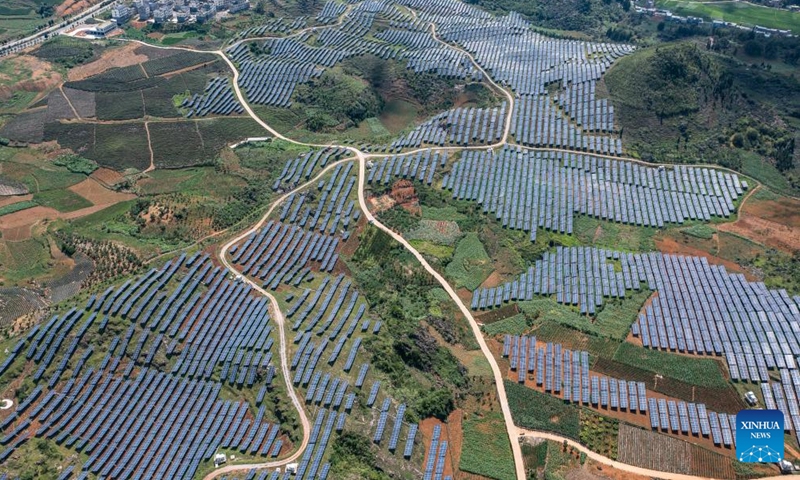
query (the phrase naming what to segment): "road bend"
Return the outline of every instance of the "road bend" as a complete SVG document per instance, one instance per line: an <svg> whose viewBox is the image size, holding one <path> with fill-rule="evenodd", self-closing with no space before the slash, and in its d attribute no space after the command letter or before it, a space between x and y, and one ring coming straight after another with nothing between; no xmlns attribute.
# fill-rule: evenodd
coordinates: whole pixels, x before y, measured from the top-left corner
<svg viewBox="0 0 800 480"><path fill-rule="evenodd" d="M218 259L231 274L245 282L252 288L269 299L270 307L270 316L278 327L281 370L287 392L299 416L303 432L303 438L295 453L288 457L277 461L269 462L245 464L232 464L216 469L203 478L210 480L220 476L238 471L254 469L277 468L297 460L304 452L308 446L311 427L303 406L291 382L291 373L289 368L288 353L285 331L285 318L278 305L277 299L268 291L246 276L237 271L228 260L227 253L233 245L259 230L266 222L275 209L291 195L314 184L332 169L346 162L353 161L356 157L349 157L329 164L313 178L276 199L257 223L222 246L218 254Z"/></svg>

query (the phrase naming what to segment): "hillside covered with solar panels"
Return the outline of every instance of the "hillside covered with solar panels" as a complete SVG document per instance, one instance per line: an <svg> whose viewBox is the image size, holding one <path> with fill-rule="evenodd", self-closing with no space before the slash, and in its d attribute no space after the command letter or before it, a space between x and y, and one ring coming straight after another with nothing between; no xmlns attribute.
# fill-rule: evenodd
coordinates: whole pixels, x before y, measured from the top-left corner
<svg viewBox="0 0 800 480"><path fill-rule="evenodd" d="M37 80L0 101L0 479L348 479L499 480L640 474L740 480L779 474L775 463L745 464L736 460L736 413L745 408L779 409L785 416L786 459L800 462L800 262L800 203L788 197L792 175L754 168L759 156L778 163L794 147L782 129L758 123L776 112L726 120L730 126L705 136L719 144L697 149L698 128L690 119L666 142L673 121L702 110L692 99L729 109L761 100L728 77L712 59L725 42L663 48L651 46L676 32L672 25L648 28L620 2L535 2L515 10L509 0L320 0L235 2L240 11L196 21L205 4L175 7L195 20L168 25L125 20L118 39L89 40L59 36L25 55L11 57L0 81L31 75ZM676 95L684 81L702 86L702 95ZM137 0L129 8L137 14L153 7Z"/></svg>

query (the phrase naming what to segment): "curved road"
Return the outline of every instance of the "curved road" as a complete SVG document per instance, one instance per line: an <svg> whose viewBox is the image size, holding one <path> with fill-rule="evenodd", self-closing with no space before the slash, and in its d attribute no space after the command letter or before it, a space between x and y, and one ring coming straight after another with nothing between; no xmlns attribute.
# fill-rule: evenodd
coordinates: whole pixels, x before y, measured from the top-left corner
<svg viewBox="0 0 800 480"><path fill-rule="evenodd" d="M275 209L287 198L295 192L314 184L331 169L339 165L354 159L352 156L329 164L310 180L272 202L269 208L259 221L248 230L227 242L220 250L218 257L222 264L239 279L249 284L252 288L268 298L270 303L271 317L278 327L281 369L287 391L295 408L298 412L303 431L303 439L296 452L289 457L277 461L254 464L231 464L215 470L203 478L210 480L225 474L245 469L278 467L292 462L300 457L308 446L311 426L302 404L297 395L291 380L291 374L289 368L285 329L285 319L274 296L246 276L239 273L229 262L226 255L229 249L235 244L261 228Z"/></svg>
<svg viewBox="0 0 800 480"><path fill-rule="evenodd" d="M514 425L503 384L503 375L480 330L468 307L461 300L452 287L425 259L417 250L401 236L377 220L370 212L364 196L367 159L391 156L384 154L367 154L354 147L346 145L305 143L286 137L266 123L253 111L239 87L239 71L231 60L222 50L206 51L217 55L224 60L233 73L232 85L237 98L248 115L275 138L302 146L321 148L342 148L351 151L359 162L358 187L359 205L368 221L386 233L410 252L435 279L448 294L468 321L481 350L491 367L515 463L515 469L518 480L525 480L524 464L518 437L522 433L560 442L566 441L596 461L627 472L673 480L703 480L699 477L649 470L618 462L594 452L570 439L550 433L519 429ZM281 366L287 390L300 417L303 428L303 441L295 453L289 457L278 461L252 464L233 464L217 469L204 478L209 480L228 473L250 469L279 467L298 459L308 446L310 427L309 421L292 385L288 364L283 315L274 296L240 273L228 262L226 255L231 246L261 228L276 207L290 195L311 185L337 165L354 159L350 157L330 164L309 181L278 198L256 224L224 245L219 252L220 262L231 272L270 300L273 318L279 329ZM443 41L436 35L435 24L430 23L431 33L436 41L467 56L488 82L506 97L509 102L503 135L500 141L486 146L422 148L403 153L406 155L428 149L442 151L484 150L504 146L508 141L514 106L514 95L494 81L469 52ZM528 149L546 151L558 151L645 163L637 159L553 148L522 147ZM154 48L199 51L191 48L155 45L135 40L124 40L143 44ZM239 144L251 141L269 139L261 137L247 139ZM259 39L241 39L237 43ZM311 29L331 27L335 25L309 28Z"/></svg>

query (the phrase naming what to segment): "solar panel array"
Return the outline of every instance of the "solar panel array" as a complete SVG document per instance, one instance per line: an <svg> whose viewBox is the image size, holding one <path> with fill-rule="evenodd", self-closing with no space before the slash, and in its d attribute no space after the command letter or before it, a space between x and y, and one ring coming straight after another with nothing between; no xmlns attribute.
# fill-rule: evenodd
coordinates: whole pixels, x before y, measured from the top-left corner
<svg viewBox="0 0 800 480"><path fill-rule="evenodd" d="M419 16L422 20L435 22L438 34L445 40L457 43L471 53L482 67L491 72L492 77L501 84L511 88L517 96L517 106L512 117L512 134L520 144L536 146L549 146L612 154L621 154L621 146L618 138L608 134L614 131L614 113L608 102L596 98L594 85L615 59L632 51L633 46L555 39L533 32L531 24L515 13L504 16L489 16L478 8L452 0L430 2L419 0L405 0L404 4L421 12ZM547 85L560 85L556 92L549 92Z"/></svg>
<svg viewBox="0 0 800 480"><path fill-rule="evenodd" d="M444 112L435 116L414 128L411 132L393 142L390 146L394 148L419 147L424 144L437 146L454 145L460 146L493 144L501 140L504 131L507 106L505 100L500 106L491 108L461 107Z"/></svg>
<svg viewBox="0 0 800 480"><path fill-rule="evenodd" d="M648 414L651 428L668 433L709 437L709 431L716 444L730 447L735 436L735 416L707 411L705 405L648 396L644 382L629 381L590 373L589 353L585 351L571 351L560 344L549 342L545 343L537 342L536 336L504 335L502 356L508 358L510 370L515 373L519 383L537 387L570 403L581 404L603 410L626 411L634 413ZM700 429L702 415L718 418L720 428L715 430L711 421L708 433ZM800 390L800 372L793 370L797 386ZM793 378L786 378L783 385L793 385ZM770 390L770 400L773 392L767 387L762 386L762 390ZM707 412L695 416L692 412ZM776 404L767 403L768 408ZM714 431L718 432L719 436L714 436Z"/></svg>
<svg viewBox="0 0 800 480"><path fill-rule="evenodd" d="M255 296L248 286L228 280L224 271L212 265L207 257L183 255L90 299L84 308L73 308L35 328L12 349L6 362L25 362L31 365L36 386L2 423L3 461L30 438L45 438L86 455L80 473L119 478L188 478L194 475L201 462L208 461L220 447L252 455L279 456L284 437L279 425L265 420L263 404L255 416L246 402L221 399L222 382L232 382L236 388L260 385L257 403L261 403L273 377L271 325L265 299ZM110 336L107 348L82 347L82 340L88 334ZM158 371L153 364L156 353L173 359L171 372ZM108 330L109 317L116 318L114 330ZM93 367L86 366L89 359L94 358Z"/></svg>
<svg viewBox="0 0 800 480"><path fill-rule="evenodd" d="M234 264L240 266L242 273L262 281L263 287L275 289L282 283L297 286L304 280L309 280L312 266L324 271L331 271L339 257L335 250L342 240L339 235L331 236L304 230L301 227L270 221L261 229L251 235L230 251Z"/></svg>
<svg viewBox="0 0 800 480"><path fill-rule="evenodd" d="M233 113L238 114L243 113L244 109L235 97L228 78L226 77L214 77L208 82L203 93L201 94L196 93L182 102L181 107L188 110L185 116L188 118L194 117L203 117L209 114L229 115Z"/></svg>
<svg viewBox="0 0 800 480"><path fill-rule="evenodd" d="M661 227L666 223L683 223L689 219L708 220L714 217L729 217L735 210L733 203L743 192L745 186L734 175L707 168L678 166L671 169L645 167L629 161L602 159L571 153L534 151L508 146L496 151L466 151L443 178L442 187L451 191L454 199L476 201L486 214L494 214L504 227L529 232L535 242L537 228L572 234L575 214L580 214L633 225Z"/></svg>
<svg viewBox="0 0 800 480"><path fill-rule="evenodd" d="M348 150L341 148L324 148L326 149L312 150L300 155L294 159L286 162L283 169L273 184L272 189L277 191L290 190L297 187L301 183L310 179L312 175L323 168L328 164L343 158Z"/></svg>
<svg viewBox="0 0 800 480"><path fill-rule="evenodd" d="M332 235L340 231L348 236L347 230L360 218L361 212L356 204L355 191L357 178L353 171L354 163L349 163L337 165L326 181L322 180L318 183L317 192L305 192L298 194L291 194L282 204L280 212L280 220L309 230Z"/></svg>
<svg viewBox="0 0 800 480"><path fill-rule="evenodd" d="M227 49L225 53L238 63L241 74L240 83L251 103L284 107L291 107L291 97L298 84L317 78L327 69L347 58L370 53L384 59L399 59L415 72L425 72L467 80L479 80L483 77L466 55L436 42L430 33L418 25L408 13L389 2L366 1L355 3L339 25L333 25L336 18L345 13L345 6L336 2L327 2L316 20L329 26L317 28L316 32L305 32L299 35L264 39L256 52L245 43L237 43ZM296 22L290 25L275 22L248 30L240 36L250 38L257 37L272 29L286 31L297 28ZM370 34L377 20L381 20L377 31ZM309 42L314 33L313 42Z"/></svg>
<svg viewBox="0 0 800 480"><path fill-rule="evenodd" d="M440 440L441 430L441 426L437 424L434 428L425 463L424 468L423 480L442 480L443 471L446 463L447 447L447 440Z"/></svg>
<svg viewBox="0 0 800 480"><path fill-rule="evenodd" d="M387 157L372 164L367 175L367 183L387 186L392 178L415 179L428 185L432 185L436 165L444 166L447 159L447 153L431 152L431 150L421 150L415 154Z"/></svg>
<svg viewBox="0 0 800 480"><path fill-rule="evenodd" d="M732 378L738 381L769 382L769 370L786 371L784 385L794 385L790 372L797 368L794 357L800 353L796 326L800 318L800 304L783 290L770 290L762 282L748 282L743 275L728 273L724 267L709 264L706 258L671 255L659 253L633 254L586 247L558 248L554 253L549 252L516 280L492 289L480 289L473 295L472 308L484 308L519 299L532 299L534 295L555 295L560 303L580 305L581 311L591 314L610 297L624 297L626 291L640 289L643 281L647 288L659 293L645 307L632 327L632 333L641 339L645 347L690 353L725 356ZM611 260L620 262L619 272L613 266ZM791 396L788 401L789 408L793 408Z"/></svg>

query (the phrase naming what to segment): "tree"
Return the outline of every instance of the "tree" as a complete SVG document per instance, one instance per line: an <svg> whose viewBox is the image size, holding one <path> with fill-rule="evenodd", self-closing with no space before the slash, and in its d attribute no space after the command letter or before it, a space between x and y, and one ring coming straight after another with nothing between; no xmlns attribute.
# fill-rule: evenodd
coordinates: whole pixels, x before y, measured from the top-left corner
<svg viewBox="0 0 800 480"><path fill-rule="evenodd" d="M418 401L415 409L420 418L434 417L444 421L455 408L453 394L448 389L438 389L436 390L431 390L421 396Z"/></svg>
<svg viewBox="0 0 800 480"><path fill-rule="evenodd" d="M775 151L776 167L781 171L786 171L790 170L794 167L793 162L795 142L795 138L784 138L775 143Z"/></svg>
<svg viewBox="0 0 800 480"><path fill-rule="evenodd" d="M749 56L754 57L761 57L763 53L763 48L761 44L756 40L751 40L746 42L744 46L745 53Z"/></svg>

